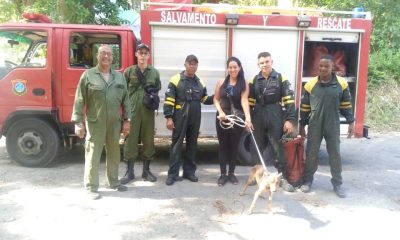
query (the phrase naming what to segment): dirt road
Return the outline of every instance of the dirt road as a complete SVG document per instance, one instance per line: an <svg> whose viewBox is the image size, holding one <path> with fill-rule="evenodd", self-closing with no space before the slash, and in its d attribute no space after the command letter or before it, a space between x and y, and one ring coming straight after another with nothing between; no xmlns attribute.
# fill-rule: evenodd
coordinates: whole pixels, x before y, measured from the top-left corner
<svg viewBox="0 0 400 240"><path fill-rule="evenodd" d="M285 193L279 190L275 196L273 206L273 214L266 211L267 200L261 199L257 202L255 215L247 215L246 211L252 199L256 187L250 187L247 195L240 197L238 193L249 172L249 167L237 167L239 186L227 185L221 188L216 185L219 169L215 145L204 145L199 149L198 184L183 180L170 187L165 185L167 166L166 158L168 151L164 148L159 148L159 153L152 167L153 172L157 174L159 181L155 183L144 182L139 178L129 185L129 192L121 193L105 189L104 162L101 166L102 199L95 201L88 200L84 194L82 185L83 173L83 165L82 154L65 155L48 168L27 168L19 166L9 158L4 145L4 137L0 141L0 240L99 239L149 239L153 240L170 239L233 239L237 240L252 239L330 239L373 239L385 237L391 239L399 239L398 229L400 217L400 132L382 135L371 134L372 139L342 139L343 175L348 197L340 200L332 191L328 161L325 149L320 151L321 161L311 193L305 194L298 191L294 193ZM134 171L138 177L141 170L141 163ZM124 165L120 166L120 174L124 174Z"/></svg>

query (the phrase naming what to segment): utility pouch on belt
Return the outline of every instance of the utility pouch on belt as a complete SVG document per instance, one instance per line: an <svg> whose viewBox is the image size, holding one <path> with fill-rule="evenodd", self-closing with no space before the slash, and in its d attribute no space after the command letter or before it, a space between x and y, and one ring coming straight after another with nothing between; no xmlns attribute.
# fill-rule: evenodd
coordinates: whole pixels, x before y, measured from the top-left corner
<svg viewBox="0 0 400 240"><path fill-rule="evenodd" d="M138 66L136 69L136 74L139 80L143 86L144 90L143 102L144 106L150 110L158 110L160 101L160 99L158 95L158 92L156 88L151 86L145 86L145 81L143 73L140 70Z"/></svg>

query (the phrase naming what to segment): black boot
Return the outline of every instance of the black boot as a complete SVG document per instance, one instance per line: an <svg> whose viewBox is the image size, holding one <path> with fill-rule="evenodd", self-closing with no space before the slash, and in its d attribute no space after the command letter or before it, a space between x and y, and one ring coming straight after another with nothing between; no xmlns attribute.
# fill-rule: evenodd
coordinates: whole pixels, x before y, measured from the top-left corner
<svg viewBox="0 0 400 240"><path fill-rule="evenodd" d="M127 161L127 170L124 176L120 181L121 184L126 184L128 183L135 178L134 173L134 163L132 159Z"/></svg>
<svg viewBox="0 0 400 240"><path fill-rule="evenodd" d="M142 177L145 181L156 182L157 180L157 178L151 173L149 168L150 162L150 160L144 160L143 163L143 170Z"/></svg>

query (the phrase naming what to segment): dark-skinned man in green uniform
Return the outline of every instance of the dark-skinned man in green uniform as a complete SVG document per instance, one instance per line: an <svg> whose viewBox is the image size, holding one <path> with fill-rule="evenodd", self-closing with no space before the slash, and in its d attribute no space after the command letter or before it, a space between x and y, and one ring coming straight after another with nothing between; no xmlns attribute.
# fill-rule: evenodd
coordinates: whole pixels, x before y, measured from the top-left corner
<svg viewBox="0 0 400 240"><path fill-rule="evenodd" d="M185 71L172 77L165 94L164 111L164 115L167 120L167 128L172 131L172 143L170 151L170 160L167 180L165 185L172 185L176 181L183 180L179 175L179 171L181 163L183 139L186 138L186 150L183 161L183 177L193 182L197 182L199 178L195 175L196 167L196 163L195 158L199 131L201 120L201 103L210 105L213 104L213 96L208 96L205 84L195 74L198 67L198 58L194 55L187 55L185 62Z"/></svg>
<svg viewBox="0 0 400 240"><path fill-rule="evenodd" d="M102 152L104 146L106 151L106 174L108 182L110 188L119 191L127 191L126 187L120 184L118 180L118 172L120 157L119 137L122 129L122 134L129 135L131 114L126 82L122 74L111 69L113 57L112 48L108 45L103 45L98 49L97 58L98 63L96 67L87 70L83 73L77 86L72 116L72 121L75 122L75 133L78 137L83 138L86 132L85 153L84 185L91 199L98 199L102 196L98 193L99 181L99 165ZM123 109L123 116L120 112L121 106Z"/></svg>
<svg viewBox="0 0 400 240"><path fill-rule="evenodd" d="M272 145L274 160L273 164L278 171L282 173L281 187L286 191L293 192L294 188L287 180L287 173L286 168L287 160L285 156L282 142L280 140L284 133L291 134L293 131L293 124L296 118L295 113L295 104L293 91L287 78L272 68L273 62L270 52L261 52L258 56L258 65L261 71L249 83L249 105L254 108L253 114L254 134L257 144L260 149L264 149L268 143ZM252 156L257 159L258 157L253 146L252 148ZM283 108L286 108L286 114L284 114Z"/></svg>
<svg viewBox="0 0 400 240"><path fill-rule="evenodd" d="M143 164L142 178L147 181L154 182L158 179L150 172L150 162L154 159L155 149L154 143L155 127L155 111L147 108L144 104L143 98L144 100L145 89L158 93L161 88L160 75L158 70L147 64L150 57L150 49L146 44L142 43L137 46L135 54L138 60L138 64L127 68L124 73L126 79L132 110L131 133L126 140L124 148L124 157L127 162L127 171L125 175L121 180L121 184L128 184L134 177L134 163L140 158L139 153L138 144L141 142L143 146L142 156ZM141 77L137 76L141 73Z"/></svg>
<svg viewBox="0 0 400 240"><path fill-rule="evenodd" d="M340 117L339 113L344 116L349 124L348 131L349 138L354 134L354 117L352 111L351 96L348 84L345 79L336 75L332 72L333 64L333 59L331 55L326 55L321 57L319 64L319 76L313 78L305 84L301 101L300 112L300 134L305 137L305 126L308 125L306 156L303 184L300 188L302 192L309 192L316 172L318 167L318 154L323 137L326 142L326 147L328 152L331 175L332 175L331 182L334 190L338 197L343 198L347 196L342 186L342 166L340 152Z"/></svg>

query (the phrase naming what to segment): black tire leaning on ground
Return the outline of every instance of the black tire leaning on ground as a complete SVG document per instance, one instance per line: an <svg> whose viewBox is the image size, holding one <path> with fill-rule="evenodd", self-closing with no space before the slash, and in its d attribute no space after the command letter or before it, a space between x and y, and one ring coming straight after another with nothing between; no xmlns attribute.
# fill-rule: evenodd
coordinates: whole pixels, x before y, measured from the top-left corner
<svg viewBox="0 0 400 240"><path fill-rule="evenodd" d="M261 163L259 159L253 159L251 155L250 149L250 145L253 144L250 133L244 130L239 140L238 147L238 161L240 165L245 166L253 166ZM274 157L273 156L273 152L269 143L267 145L264 149L260 149L263 158L266 164L271 164Z"/></svg>
<svg viewBox="0 0 400 240"><path fill-rule="evenodd" d="M60 148L60 138L57 132L53 126L47 122L43 120L35 118L25 118L17 121L11 125L7 132L6 141L6 146L8 153L13 160L22 165L28 167L44 167L51 163L56 157Z"/></svg>

